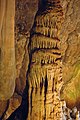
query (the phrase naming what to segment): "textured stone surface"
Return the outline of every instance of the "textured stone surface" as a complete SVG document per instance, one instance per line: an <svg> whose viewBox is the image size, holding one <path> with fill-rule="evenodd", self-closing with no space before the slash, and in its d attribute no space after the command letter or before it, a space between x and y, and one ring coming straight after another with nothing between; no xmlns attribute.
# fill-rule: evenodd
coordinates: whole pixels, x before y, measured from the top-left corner
<svg viewBox="0 0 80 120"><path fill-rule="evenodd" d="M28 67L29 60L28 59L28 50L27 50L29 39L28 40L29 34L29 32L33 24L35 15L37 10L38 4L38 0L33 0L35 1L29 0L27 0L23 1L25 0L18 1L20 0L16 0L16 14L15 21L16 19L15 24L16 24L15 29L16 27L15 31L16 29L15 43L16 57L15 55L16 61L16 84L15 88L16 87L15 93L16 95L16 91L17 93L22 95L24 89L26 84L26 74ZM8 111L12 110L11 111L10 113L9 111L7 116L9 116L12 112L13 111L19 106L20 103L16 105L13 105L16 107L14 107L15 109L13 110L13 106L11 102L9 102L9 107ZM3 101L1 102L3 106L1 106L1 110L0 113L1 111L0 117L3 113L3 111L5 111L5 106ZM12 97L13 98L11 98L14 103L15 104L16 104L15 99L16 99L14 94ZM9 72L8 73L10 78L11 73ZM9 55L9 54L6 50L7 55ZM14 71L13 67L11 70ZM11 58L11 62L12 64L12 60ZM7 93L9 94L8 90ZM1 45L1 44L0 42L0 47ZM4 70L7 71L9 70ZM4 85L6 86L5 83ZM1 86L0 89L1 91ZM7 36L9 36L8 34ZM10 36L9 38L11 38ZM1 42L1 39L0 41ZM6 76L5 77L6 79ZM3 109L4 107L4 110Z"/></svg>
<svg viewBox="0 0 80 120"><path fill-rule="evenodd" d="M63 101L64 105L64 120L66 119L67 116L69 119L73 119L76 118L78 120L79 119L79 112L76 110L76 112L74 112L74 108L72 107L77 106L78 109L80 109L80 82L79 81L80 80L80 15L79 15L80 7L80 1L79 0L61 0L62 6L63 6L64 22L62 26L62 30L60 32L58 28L58 32L57 29L52 28L52 29L47 29L47 27L45 27L45 25L48 26L49 24L52 24L54 26L53 19L52 19L52 23L47 23L49 22L47 17L46 19L44 19L47 16L43 17L43 21L41 16L39 17L40 13L36 15L38 15L38 19L36 19L37 26L36 27L34 27L35 29L33 29L33 33L31 34L31 43L29 48L29 53L31 49L31 52L34 48L42 49L43 48L45 49L49 47L49 49L55 47L57 43L58 47L60 47L60 44L58 44L60 42L56 41L56 37L58 35L58 40L60 39L61 40L62 55L63 55L63 65L62 68L63 68L63 81L64 81L64 84L61 91L61 97L62 99L64 98L67 103L67 105L69 108L73 108L72 110L68 109L66 107L65 103ZM16 68L17 68L16 91L18 94L22 95L23 92L23 90L26 84L26 73L28 69L28 63L29 63L28 58L28 42L29 39L27 39L29 37L28 31L30 30L34 21L34 17L37 10L37 0L32 1L32 0L25 0L25 3L24 0L21 0L21 1L18 0L16 1L16 31L17 31L17 34L16 34ZM29 111L34 111L32 112L32 115L34 118L37 119L38 117L35 117L36 115L39 115L39 112L41 109L40 116L41 114L48 113L47 115L43 115L47 117L43 119L46 119L48 117L51 110L49 109L50 108L48 102L51 102L52 100L53 93L51 93L52 82L47 83L49 84L49 88L47 89L46 97L47 99L44 99L44 95L45 90L47 88L43 87L45 85L45 82L43 82L45 78L46 75L46 70L45 71L47 64L53 64L54 60L56 60L56 57L54 57L53 53L52 53L53 51L50 51L50 50L41 50L37 52L35 50L34 54L32 54L32 63L30 58L31 68L30 68L30 79L32 81L31 83L30 86L34 86L34 89L31 88L29 92L31 92L33 99L31 99L32 104L30 104L30 107L31 109ZM15 95L10 100L8 111L6 112L5 118L6 118L10 116L10 114L13 112L13 114L11 115L11 120L16 120L17 118L18 120L22 120L24 118L24 120L26 119L28 113L28 90L26 90L25 94L23 94L23 102L21 103L21 96L19 100L17 95L17 99ZM51 67L50 65L48 66L48 78L52 79L50 76L50 75L53 76L53 72L55 71L52 68L51 69L49 69ZM2 113L3 113L6 107L6 102L0 105L2 105L1 108L3 109L0 111L2 116ZM61 108L60 105L62 106L62 102L59 103L58 107L60 107L60 111L61 111ZM57 52L58 54L60 54L60 51L54 51L54 53ZM51 38L53 35L55 38L54 41ZM38 86L40 84L40 88L38 90L36 86ZM52 111L50 116L53 117L53 112ZM19 108L15 112L13 112L16 108ZM32 34L36 31L37 35ZM55 96L53 100L56 100L56 93ZM44 84L40 84L40 81L43 82ZM43 80L41 81L41 76L43 77ZM40 64L42 64L43 67L40 67ZM57 109L59 110L56 106L55 112ZM45 107L46 112L44 111L44 107ZM32 79L35 79L35 81L32 81ZM40 36L40 34L37 33L41 33L42 35ZM46 41L45 41L45 36L46 36ZM35 68L34 66L36 66L37 70ZM41 4L41 0L39 0ZM46 21L47 18L47 22L43 22ZM46 101L44 105L44 101ZM61 113L61 117L63 113ZM48 11L46 12L47 15ZM56 16L58 15L55 13ZM40 69L42 72L40 72ZM39 100L42 100L41 102ZM65 117L65 115L68 115ZM39 7L41 6L39 5ZM33 6L35 6L34 8ZM24 9L26 7L26 9ZM20 105L20 103L22 104ZM52 104L52 106L54 105ZM20 105L20 107L18 107ZM25 111L25 113L23 111ZM56 120L56 118L54 120ZM49 1L52 2L52 1ZM32 77L31 77L32 74ZM59 86L56 86L59 87ZM27 97L24 97L27 96ZM32 117L31 120L32 120ZM35 116L34 115L35 114Z"/></svg>
<svg viewBox="0 0 80 120"><path fill-rule="evenodd" d="M26 36L23 35L19 35L18 39L16 41L16 47L15 45L16 51L16 69L17 73L16 82L16 91L18 94L22 94L24 89L26 85L26 74L28 67L29 61L29 57L28 53L29 55L28 50L29 36L29 32Z"/></svg>
<svg viewBox="0 0 80 120"><path fill-rule="evenodd" d="M62 119L61 112L62 107L60 103L60 91L62 84L62 67L60 45L60 39L58 38L63 20L63 13L61 5L59 0L53 1L55 0L49 1L51 0L47 0L46 2L45 0L45 10L42 4L40 7L42 7L42 11L39 9L35 18L35 20L31 34L29 46L30 55L29 56L30 63L29 64L29 68L27 74L27 79L29 83L29 105L28 120L40 120L46 119L44 120L49 120L53 119L54 120L57 118L57 120Z"/></svg>
<svg viewBox="0 0 80 120"><path fill-rule="evenodd" d="M6 120L16 109L20 106L22 98L20 95L18 95L15 93L12 98L10 98L8 105L7 110L4 115L4 120Z"/></svg>
<svg viewBox="0 0 80 120"><path fill-rule="evenodd" d="M29 31L30 31L34 22L34 18L37 10L38 8L38 0L24 0L26 1L22 0L16 0L16 26L19 31L20 32L18 33L25 34Z"/></svg>
<svg viewBox="0 0 80 120"><path fill-rule="evenodd" d="M60 36L62 40L62 42L61 46L63 54L63 78L64 82L63 91L63 99L64 97L66 101L68 106L71 107L76 106L76 104L79 109L80 103L80 98L79 100L80 94L80 15L79 13L80 9L79 5L80 7L80 1L76 0L67 0L69 1L63 0L63 1L62 5L63 3L64 13L65 19L63 25L62 24L62 29L61 36Z"/></svg>
<svg viewBox="0 0 80 120"><path fill-rule="evenodd" d="M2 116L5 112L7 109L8 105L8 101L0 101L0 109L1 107L0 112L0 117L2 117Z"/></svg>
<svg viewBox="0 0 80 120"><path fill-rule="evenodd" d="M38 0L27 0L23 1L25 0L18 1L20 0L16 0L16 42L15 46L16 50L16 67L17 71L16 84L16 92L20 94L22 94L26 84L26 73L28 68L29 60L28 46L30 34L29 31L31 30L34 20L35 15L38 8Z"/></svg>
<svg viewBox="0 0 80 120"><path fill-rule="evenodd" d="M14 39L14 18L15 4L15 0L9 0L5 1L7 0L4 1L0 0L0 16L1 14L0 19L0 44L1 44L0 47L0 100L5 100L10 98L13 94L15 87L15 80L16 76L15 71L16 73L15 66L15 47L14 42L15 44Z"/></svg>

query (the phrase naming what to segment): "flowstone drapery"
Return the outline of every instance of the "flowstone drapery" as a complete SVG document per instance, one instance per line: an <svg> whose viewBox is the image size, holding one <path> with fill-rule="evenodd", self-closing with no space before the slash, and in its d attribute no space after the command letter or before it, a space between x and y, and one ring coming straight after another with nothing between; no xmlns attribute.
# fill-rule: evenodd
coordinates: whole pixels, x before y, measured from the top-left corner
<svg viewBox="0 0 80 120"><path fill-rule="evenodd" d="M63 118L62 109L62 103L60 100L60 90L62 86L63 82L62 81L62 63L61 58L60 43L60 39L58 38L63 20L63 13L61 5L59 0L45 0L47 1L43 1L41 5L42 9L42 11L38 11L36 16L34 25L31 32L31 38L29 46L30 60L29 70L28 73L29 89L29 108L28 119L31 120L44 120L42 119L49 120L53 119L55 120L59 120ZM45 4L45 9L43 6L42 8L43 4Z"/></svg>
<svg viewBox="0 0 80 120"><path fill-rule="evenodd" d="M15 8L15 0L0 0L0 100L6 100L11 99L9 98L13 95L15 87L16 72L15 59L15 49L14 34L14 24Z"/></svg>

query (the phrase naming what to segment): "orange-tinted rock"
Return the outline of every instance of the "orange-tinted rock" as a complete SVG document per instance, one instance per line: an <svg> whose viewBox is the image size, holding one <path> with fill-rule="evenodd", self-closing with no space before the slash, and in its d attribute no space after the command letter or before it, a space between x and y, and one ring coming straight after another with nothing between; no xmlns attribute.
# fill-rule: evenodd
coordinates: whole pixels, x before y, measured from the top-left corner
<svg viewBox="0 0 80 120"><path fill-rule="evenodd" d="M2 116L7 109L8 105L8 101L0 101L0 118Z"/></svg>
<svg viewBox="0 0 80 120"><path fill-rule="evenodd" d="M79 14L80 8L80 1L75 0L71 0L67 1L68 0L62 0L63 2L62 1L63 6L65 19L63 24L62 27L62 31L60 36L62 41L61 44L62 51L63 55L63 79L64 83L63 87L62 94L61 94L66 101L68 106L68 107L72 108L73 106L77 106L77 108L80 103L79 97L80 95L80 12Z"/></svg>
<svg viewBox="0 0 80 120"><path fill-rule="evenodd" d="M0 44L1 44L0 47L0 100L6 100L10 98L13 94L15 87L15 80L16 76L15 72L16 74L15 63L15 47L14 32L14 17L15 13L14 15L15 11L15 0L0 0L0 15L1 15L0 18L0 38L1 36L0 41L1 41ZM2 7L3 6L5 7ZM1 14L2 13L2 16Z"/></svg>
<svg viewBox="0 0 80 120"><path fill-rule="evenodd" d="M4 120L6 120L15 110L19 107L21 103L22 97L18 95L15 93L11 99L9 101L9 105L6 112L4 116Z"/></svg>

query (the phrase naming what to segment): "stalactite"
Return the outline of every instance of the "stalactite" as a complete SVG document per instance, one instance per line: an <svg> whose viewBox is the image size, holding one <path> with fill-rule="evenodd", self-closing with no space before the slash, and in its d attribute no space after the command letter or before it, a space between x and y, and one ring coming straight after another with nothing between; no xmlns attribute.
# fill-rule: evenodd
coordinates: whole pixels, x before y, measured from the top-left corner
<svg viewBox="0 0 80 120"><path fill-rule="evenodd" d="M60 48L60 41L59 41L55 38L52 39L51 37L50 39L47 37L42 36L44 35L41 35L37 36L39 35L34 35L32 39L31 46L31 50L34 50L36 48L44 48L42 49L47 48L47 49L50 48Z"/></svg>
<svg viewBox="0 0 80 120"><path fill-rule="evenodd" d="M64 113L63 112L63 107L65 104L63 105L63 101L60 100L60 90L63 84L62 78L62 74L61 70L62 70L60 45L60 41L58 37L60 30L61 25L63 20L63 13L61 5L59 0L55 1L56 0L47 0L46 3L45 9L42 12L42 13L37 14L36 18L35 19L35 25L33 29L33 33L34 33L31 37L31 43L29 47L31 51L31 57L30 70L28 74L28 80L30 84L30 89L34 88L33 89L33 92L30 94L32 95L31 100L31 105L30 107L31 111L31 115L29 111L29 114L30 120L52 120L50 119L57 120L63 120ZM64 107L64 112L66 108L67 107Z"/></svg>

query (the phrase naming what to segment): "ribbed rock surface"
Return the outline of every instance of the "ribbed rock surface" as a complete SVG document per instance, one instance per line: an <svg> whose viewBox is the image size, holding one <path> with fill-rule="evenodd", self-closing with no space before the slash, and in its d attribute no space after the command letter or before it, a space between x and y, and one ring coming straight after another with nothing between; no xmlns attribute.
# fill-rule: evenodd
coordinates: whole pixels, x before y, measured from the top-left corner
<svg viewBox="0 0 80 120"><path fill-rule="evenodd" d="M62 70L60 44L60 39L58 38L63 20L63 13L61 5L59 0L53 1L55 0L48 0L43 2L42 3L41 5L42 9L42 11L39 9L36 15L35 21L31 34L29 46L29 58L30 62L28 71L27 75L27 79L29 83L29 105L28 120L41 120L46 119L44 120L49 120L54 119L52 120L58 119L56 120L62 119L61 112L61 107L62 107L60 103L60 91L62 84ZM43 4L45 3L45 7L43 7L42 8Z"/></svg>
<svg viewBox="0 0 80 120"><path fill-rule="evenodd" d="M77 106L79 110L80 108L80 99L79 101L80 95L80 81L79 83L80 75L80 32L80 1L78 0L61 0L61 3L63 8L64 18L64 22L62 25L62 30L59 31L59 28L58 31L54 28L50 28L49 29L50 25L54 27L55 23L53 19L52 18L50 23L49 18L45 18L48 13L47 9L51 3L53 7L53 1L49 0L47 5L46 8L42 9L41 5L44 6L45 2L42 3L41 0L39 0L39 8L41 12L38 11L37 15L36 16L36 21L33 28L33 31L31 35L31 43L29 48L29 52L34 50L33 49L35 48L34 54L30 53L32 54L32 59L30 59L31 65L30 71L30 75L33 74L32 78L30 76L30 79L35 79L37 81L33 82L32 80L31 85L35 86L33 90L31 87L31 97L33 98L31 102L30 111L32 112L32 116L36 118L37 120L36 114L38 115L40 110L41 110L40 115L48 112L48 115L44 115L44 116L48 117L49 114L51 110L48 104L49 99L47 98L50 98L50 102L51 102L53 94L52 92L51 94L52 88L52 81L47 83L49 87L51 88L46 90L45 86L45 81L49 78L52 79L53 74L54 70L52 69L53 68L49 69L46 67L48 66L50 68L51 66L59 55L60 51L58 50L50 50L56 47L56 43L59 48L60 46L60 41L58 40L61 40L61 46L63 58L63 67L62 65L63 71L63 78L64 84L61 92L61 96L62 100L64 98L67 103L68 108L74 108L72 107ZM9 102L5 101L1 101L0 104L1 109L0 111L0 115L2 115L4 111L8 108L6 113L5 115L5 119L11 115L12 111L13 113L10 118L10 120L25 120L27 116L28 109L28 89L23 95L23 102L21 103L21 96L26 83L26 72L28 69L28 62L29 64L28 57L28 42L30 42L26 39L29 32L28 32L31 28L34 21L35 12L37 11L37 0L20 0L16 0L16 30L18 34L17 33L16 44L16 65L17 69L16 88L16 92L13 96L9 101ZM75 110L74 109L70 110L70 109L67 110L64 103L64 107L67 111L64 110L64 114L66 114L68 118L72 119L76 118L78 120L79 116L79 112L74 112ZM20 104L20 106L14 113L14 111ZM54 16L60 15L55 12ZM46 68L48 69L48 75L46 73ZM36 86L40 85L39 89L38 90ZM40 82L41 80L44 84L41 84ZM36 70L34 66L36 66L37 70L36 72ZM46 92L46 96L45 97L44 92ZM33 33L36 31L37 34ZM39 49L38 53L36 48L37 49ZM57 53L58 55L53 55ZM52 113L52 118L53 116L53 111ZM51 7L48 9L51 10ZM44 107L45 106L45 110L44 112ZM57 36L58 34L58 38L57 40ZM45 38L46 36L46 40L45 42ZM49 92L50 90L50 94L48 94ZM61 103L59 105L63 103L61 101ZM64 119L66 119L65 117L64 115ZM43 78L43 80L40 79ZM51 108L53 108L52 105ZM42 12L43 14L40 13ZM45 16L43 15L46 14ZM38 75L38 80L37 78ZM43 99L46 98L48 99ZM41 100L43 101L38 101ZM46 100L45 104L44 103ZM45 117L43 118L46 119ZM33 120L32 118L30 119Z"/></svg>

